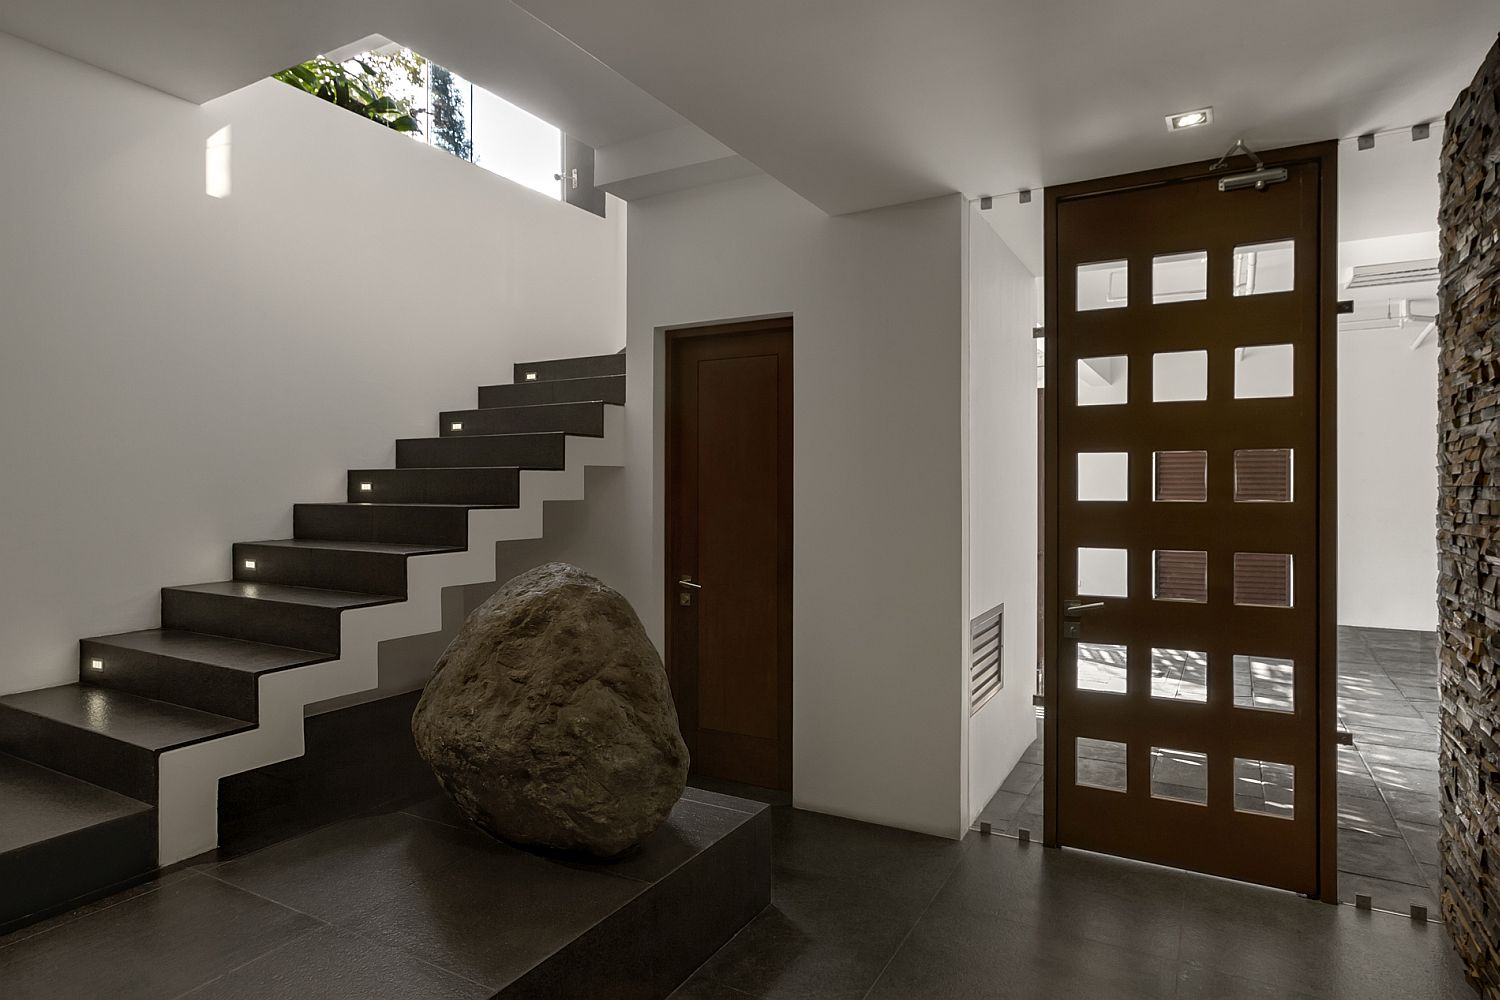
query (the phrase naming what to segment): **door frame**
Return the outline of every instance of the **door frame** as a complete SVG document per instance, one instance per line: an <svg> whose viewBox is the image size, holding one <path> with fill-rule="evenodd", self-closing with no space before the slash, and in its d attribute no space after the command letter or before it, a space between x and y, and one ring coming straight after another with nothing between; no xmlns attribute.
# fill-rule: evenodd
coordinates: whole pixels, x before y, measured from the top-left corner
<svg viewBox="0 0 1500 1000"><path fill-rule="evenodd" d="M787 314L760 319L668 328L663 331L665 346L662 381L664 416L661 436L664 452L662 485L664 493L663 530L664 660L675 702L679 685L674 655L673 603L679 590L676 572L675 491L673 487L677 473L673 445L675 421L673 376L675 352L683 341L705 337L766 333L785 333L793 345L793 371L788 378L795 391L795 341L793 316ZM791 794L793 786L793 652L792 625L795 605L793 563L795 550L794 489L795 399L787 402L791 424L784 454L777 456L788 480L778 499L788 541L785 557L778 569L778 590L785 596L778 623L778 776L779 790Z"/></svg>
<svg viewBox="0 0 1500 1000"><path fill-rule="evenodd" d="M1317 595L1318 703L1316 710L1318 899L1337 904L1337 392L1337 141L1327 141L1259 153L1268 167L1314 162L1319 168L1319 245L1317 350L1319 490L1316 518L1318 537ZM1045 624L1044 653L1044 844L1049 847L1060 847L1058 824L1058 701L1061 606L1058 541L1059 392L1045 392L1044 557L1043 620ZM1214 161L1204 161L1045 188L1044 256L1047 279L1044 286L1045 385L1059 385L1057 337L1059 317L1057 257L1057 216L1060 202L1184 180L1216 176L1210 169Z"/></svg>

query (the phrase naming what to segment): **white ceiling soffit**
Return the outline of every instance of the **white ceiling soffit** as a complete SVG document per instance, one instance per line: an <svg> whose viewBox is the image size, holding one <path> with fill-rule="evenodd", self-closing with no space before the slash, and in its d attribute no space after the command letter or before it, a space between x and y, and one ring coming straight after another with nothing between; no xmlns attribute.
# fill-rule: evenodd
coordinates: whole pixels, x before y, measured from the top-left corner
<svg viewBox="0 0 1500 1000"><path fill-rule="evenodd" d="M601 146L684 125L680 117L523 10L504 0L293 0L130 0L0 0L0 30L198 104L259 80L290 65L377 32L408 46L589 144Z"/></svg>
<svg viewBox="0 0 1500 1000"><path fill-rule="evenodd" d="M1210 4L1195 0L923 0L633 0L517 0L525 7L633 82L824 210L838 214L957 191L973 196L1007 192L1217 156L1239 136L1261 148L1343 137L1440 118L1479 65L1500 26L1495 0L1446 0L1372 5L1368 0L1283 0ZM1213 124L1169 135L1163 115L1212 105Z"/></svg>

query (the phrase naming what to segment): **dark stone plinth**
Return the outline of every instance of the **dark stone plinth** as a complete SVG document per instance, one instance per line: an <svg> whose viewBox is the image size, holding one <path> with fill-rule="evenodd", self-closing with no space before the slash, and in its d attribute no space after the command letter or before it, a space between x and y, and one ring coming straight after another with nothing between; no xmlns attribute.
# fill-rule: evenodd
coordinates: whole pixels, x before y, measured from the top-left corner
<svg viewBox="0 0 1500 1000"><path fill-rule="evenodd" d="M666 997L771 901L771 812L767 805L688 788L666 823L630 857L613 863L574 863L572 867L642 882L642 890L496 994L504 999L578 997L642 1000Z"/></svg>

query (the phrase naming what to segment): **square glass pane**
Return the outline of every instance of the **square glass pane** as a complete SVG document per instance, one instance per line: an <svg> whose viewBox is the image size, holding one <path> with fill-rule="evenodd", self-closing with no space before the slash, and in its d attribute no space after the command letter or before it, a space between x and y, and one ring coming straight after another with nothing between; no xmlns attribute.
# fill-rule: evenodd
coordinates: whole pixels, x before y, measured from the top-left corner
<svg viewBox="0 0 1500 1000"><path fill-rule="evenodd" d="M1117 405L1126 403L1128 398L1128 356L1110 356L1108 357L1080 358L1077 362L1077 402L1078 406Z"/></svg>
<svg viewBox="0 0 1500 1000"><path fill-rule="evenodd" d="M1207 757L1206 753L1157 747L1151 747L1151 796L1157 798L1202 805L1207 804Z"/></svg>
<svg viewBox="0 0 1500 1000"><path fill-rule="evenodd" d="M1124 598L1128 596L1128 553L1127 549L1079 547L1077 557L1077 593L1081 596Z"/></svg>
<svg viewBox="0 0 1500 1000"><path fill-rule="evenodd" d="M1234 498L1236 502L1290 502L1292 498L1293 449L1241 449L1234 452Z"/></svg>
<svg viewBox="0 0 1500 1000"><path fill-rule="evenodd" d="M1153 359L1152 381L1154 402L1196 401L1206 400L1208 395L1208 351L1187 351L1154 354Z"/></svg>
<svg viewBox="0 0 1500 1000"><path fill-rule="evenodd" d="M1207 500L1208 455L1206 451L1165 451L1154 453L1153 497L1156 502L1203 502Z"/></svg>
<svg viewBox="0 0 1500 1000"><path fill-rule="evenodd" d="M1079 737L1076 741L1075 765L1076 769L1076 784L1110 791L1123 792L1127 791L1127 745L1120 742Z"/></svg>
<svg viewBox="0 0 1500 1000"><path fill-rule="evenodd" d="M1295 257L1293 240L1236 246L1233 261L1233 295L1244 296L1291 291L1294 287Z"/></svg>
<svg viewBox="0 0 1500 1000"><path fill-rule="evenodd" d="M1290 820L1294 818L1294 765L1252 759L1234 758L1234 803L1236 811L1266 815Z"/></svg>
<svg viewBox="0 0 1500 1000"><path fill-rule="evenodd" d="M1128 263L1125 259L1079 265L1076 270L1077 284L1077 311L1087 311L1125 307L1128 303Z"/></svg>
<svg viewBox="0 0 1500 1000"><path fill-rule="evenodd" d="M1206 652L1176 649L1151 648L1151 694L1153 698L1203 703L1207 702L1208 668L1208 658Z"/></svg>
<svg viewBox="0 0 1500 1000"><path fill-rule="evenodd" d="M1124 695L1127 691L1127 651L1124 645L1103 644L1079 642L1077 646L1076 671L1076 686L1078 690Z"/></svg>
<svg viewBox="0 0 1500 1000"><path fill-rule="evenodd" d="M1207 299L1208 253L1201 250L1191 252L1157 256L1153 257L1153 303L1159 304Z"/></svg>
<svg viewBox="0 0 1500 1000"><path fill-rule="evenodd" d="M1291 397L1294 393L1294 346L1290 344L1239 347L1235 352L1235 399Z"/></svg>
<svg viewBox="0 0 1500 1000"><path fill-rule="evenodd" d="M1234 553L1234 603L1240 606L1291 607L1293 602L1292 559L1291 554L1269 553Z"/></svg>
<svg viewBox="0 0 1500 1000"><path fill-rule="evenodd" d="M1208 596L1208 556L1206 551L1184 550L1156 550L1153 554L1153 599L1161 601L1174 601L1206 603Z"/></svg>
<svg viewBox="0 0 1500 1000"><path fill-rule="evenodd" d="M1236 654L1233 659L1234 706L1238 708L1289 713L1295 711L1294 686L1294 660Z"/></svg>
<svg viewBox="0 0 1500 1000"><path fill-rule="evenodd" d="M1128 452L1080 452L1077 457L1077 500L1082 501L1128 501L1129 457Z"/></svg>

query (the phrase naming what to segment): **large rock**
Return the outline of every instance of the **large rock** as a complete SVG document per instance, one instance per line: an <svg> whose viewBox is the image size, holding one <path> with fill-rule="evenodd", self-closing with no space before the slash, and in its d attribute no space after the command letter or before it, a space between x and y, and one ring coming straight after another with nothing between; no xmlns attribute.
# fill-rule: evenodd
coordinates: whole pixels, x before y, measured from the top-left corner
<svg viewBox="0 0 1500 1000"><path fill-rule="evenodd" d="M518 843L609 857L628 850L653 832L665 819L685 787L689 758L679 728L664 667L631 606L616 592L575 566L553 562L513 578L474 613L439 660L411 724L418 748L451 798L473 822L496 836Z"/></svg>

